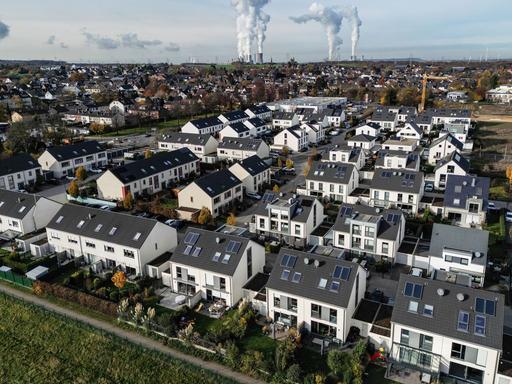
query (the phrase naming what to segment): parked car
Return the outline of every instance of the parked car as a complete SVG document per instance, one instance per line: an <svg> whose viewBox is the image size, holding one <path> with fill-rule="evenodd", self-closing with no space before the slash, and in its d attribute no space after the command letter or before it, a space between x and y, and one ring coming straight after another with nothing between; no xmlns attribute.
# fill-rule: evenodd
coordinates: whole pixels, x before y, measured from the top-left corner
<svg viewBox="0 0 512 384"><path fill-rule="evenodd" d="M334 136L336 136L340 134L342 132L338 129L335 129L331 131L330 130L329 135Z"/></svg>
<svg viewBox="0 0 512 384"><path fill-rule="evenodd" d="M92 167L89 171L92 173L99 174L103 172L101 169L93 168Z"/></svg>
<svg viewBox="0 0 512 384"><path fill-rule="evenodd" d="M426 193L427 192L433 192L434 188L433 184L426 184L424 189Z"/></svg>
<svg viewBox="0 0 512 384"><path fill-rule="evenodd" d="M506 222L512 223L512 211L507 211L505 215Z"/></svg>
<svg viewBox="0 0 512 384"><path fill-rule="evenodd" d="M110 208L108 205L103 205L105 206L102 206L98 209L102 210L106 211L111 209Z"/></svg>
<svg viewBox="0 0 512 384"><path fill-rule="evenodd" d="M173 219L169 219L164 222L164 224L165 224L176 229L181 229L184 225L184 224L183 220Z"/></svg>
<svg viewBox="0 0 512 384"><path fill-rule="evenodd" d="M497 208L494 202L489 201L488 204L488 210L497 210Z"/></svg>
<svg viewBox="0 0 512 384"><path fill-rule="evenodd" d="M260 200L261 198L261 196L259 194L251 192L246 192L247 197L248 197L255 200Z"/></svg>

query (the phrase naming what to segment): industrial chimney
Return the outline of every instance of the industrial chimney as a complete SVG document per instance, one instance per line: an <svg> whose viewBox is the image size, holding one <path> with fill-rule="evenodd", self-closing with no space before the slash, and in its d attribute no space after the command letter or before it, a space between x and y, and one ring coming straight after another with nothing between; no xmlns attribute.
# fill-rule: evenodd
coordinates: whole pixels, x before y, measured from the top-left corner
<svg viewBox="0 0 512 384"><path fill-rule="evenodd" d="M259 64L263 64L263 53L258 53L257 56L257 63Z"/></svg>

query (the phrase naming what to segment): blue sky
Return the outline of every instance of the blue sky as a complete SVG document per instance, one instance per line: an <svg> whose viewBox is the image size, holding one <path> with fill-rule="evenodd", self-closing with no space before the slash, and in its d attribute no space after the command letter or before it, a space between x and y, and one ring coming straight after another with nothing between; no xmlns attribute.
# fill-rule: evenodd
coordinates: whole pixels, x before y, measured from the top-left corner
<svg viewBox="0 0 512 384"><path fill-rule="evenodd" d="M183 62L192 58L197 61L226 62L236 57L235 14L229 0L111 0L91 0L84 2L57 0L6 0L0 9L0 21L9 26L10 34L0 41L0 59L61 59L72 61L109 62L113 61L134 62L162 61ZM367 58L420 57L428 59L470 58L477 60L488 51L491 58L512 58L512 0L432 0L428 1L408 0L352 0L347 2L335 1L318 1L326 5L357 5L362 22L359 53ZM265 57L280 61L293 57L301 61L322 61L327 55L327 40L322 26L314 22L298 25L289 20L289 16L297 16L306 12L313 0L273 0L263 10L271 16L265 44ZM339 54L342 59L350 57L350 29L347 22L342 28L341 36L345 42ZM121 35L134 34L127 43L122 42ZM98 44L99 39L106 46L112 49L101 49Z"/></svg>

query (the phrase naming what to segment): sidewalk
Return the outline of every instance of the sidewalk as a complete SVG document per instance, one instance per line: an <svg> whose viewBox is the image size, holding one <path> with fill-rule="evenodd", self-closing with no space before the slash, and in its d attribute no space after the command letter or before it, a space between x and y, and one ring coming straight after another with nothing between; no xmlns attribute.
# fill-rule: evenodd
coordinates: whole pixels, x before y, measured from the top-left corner
<svg viewBox="0 0 512 384"><path fill-rule="evenodd" d="M87 316L59 306L36 296L18 290L2 284L0 287L0 291L12 296L42 307L48 310L87 324L115 335L128 341L148 349L156 350L169 356L189 363L208 370L240 383L255 384L263 384L264 382L247 376L241 373L233 371L227 367L217 363L203 360L170 348L153 339L147 338L137 333L127 331L107 322L92 318Z"/></svg>

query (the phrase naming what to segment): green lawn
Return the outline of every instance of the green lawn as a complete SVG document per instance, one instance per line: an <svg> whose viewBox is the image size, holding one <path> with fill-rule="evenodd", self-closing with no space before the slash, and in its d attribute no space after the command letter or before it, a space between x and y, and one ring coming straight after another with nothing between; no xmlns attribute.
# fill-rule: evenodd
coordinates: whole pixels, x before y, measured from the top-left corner
<svg viewBox="0 0 512 384"><path fill-rule="evenodd" d="M7 383L43 383L47 384L60 383L168 383L176 380L182 383L233 383L231 381L208 371L154 351L142 348L112 335L104 333L90 327L4 295L0 295L0 354L2 358L0 362L1 381Z"/></svg>

